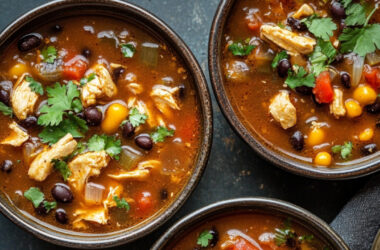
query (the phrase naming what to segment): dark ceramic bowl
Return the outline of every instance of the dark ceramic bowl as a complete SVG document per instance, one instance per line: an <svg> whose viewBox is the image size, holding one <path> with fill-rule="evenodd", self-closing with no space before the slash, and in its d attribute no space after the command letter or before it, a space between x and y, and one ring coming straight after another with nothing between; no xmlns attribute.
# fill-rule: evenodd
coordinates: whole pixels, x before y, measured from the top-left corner
<svg viewBox="0 0 380 250"><path fill-rule="evenodd" d="M19 18L7 27L0 35L0 50L5 48L11 41L18 37L24 32L42 23L56 19L73 15L82 15L87 14L108 16L131 22L149 31L169 44L182 59L193 79L201 109L202 123L201 143L192 174L175 201L144 222L127 229L105 234L97 234L79 233L54 227L24 213L11 204L4 193L0 194L0 211L17 225L42 239L57 244L77 248L105 248L133 241L153 231L166 221L180 208L191 193L200 179L207 162L212 142L212 112L209 92L206 81L201 69L192 53L179 36L162 21L147 11L132 4L115 0L59 0L48 3L30 11Z"/></svg>
<svg viewBox="0 0 380 250"><path fill-rule="evenodd" d="M374 155L345 163L338 167L334 168L329 168L315 167L310 163L298 160L282 153L277 149L260 140L258 135L250 132L242 122L235 111L231 104L228 96L224 87L224 77L221 63L223 31L235 3L240 0L221 0L215 16L211 30L209 44L209 70L213 88L222 111L229 122L234 129L252 149L254 149L259 155L275 165L293 173L304 176L320 179L349 179L367 175L380 170L380 157Z"/></svg>
<svg viewBox="0 0 380 250"><path fill-rule="evenodd" d="M204 223L204 221L220 216L232 214L251 212L257 212L278 215L286 218L290 218L297 223L307 229L312 233L327 243L329 243L332 249L349 250L349 249L342 239L322 220L304 209L290 203L275 199L263 198L239 198L235 199L227 200L215 203L200 209L188 215L173 225L153 246L150 250L162 250L167 248L170 244L174 243L193 228Z"/></svg>
<svg viewBox="0 0 380 250"><path fill-rule="evenodd" d="M380 250L380 229L376 236L371 250Z"/></svg>

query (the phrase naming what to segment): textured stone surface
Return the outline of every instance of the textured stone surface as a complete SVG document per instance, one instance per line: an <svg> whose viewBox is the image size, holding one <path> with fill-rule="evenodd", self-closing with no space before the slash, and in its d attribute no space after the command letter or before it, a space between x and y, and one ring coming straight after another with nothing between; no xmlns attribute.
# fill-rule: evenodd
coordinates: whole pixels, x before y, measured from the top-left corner
<svg viewBox="0 0 380 250"><path fill-rule="evenodd" d="M299 205L309 210L328 222L332 220L346 202L362 185L366 178L360 180L332 182L312 180L296 176L283 171L271 165L260 158L233 132L226 121L213 97L214 120L215 124L214 141L211 157L208 166L200 183L192 195L179 212L161 228L145 238L127 246L119 247L121 249L146 249L171 225L177 220L198 208L223 199L250 196L264 196L282 199ZM137 4L154 13L172 27L184 40L194 53L208 79L207 60L208 35L214 13L219 1L214 0L132 0ZM23 231L0 214L0 249L60 249L42 241ZM23 13L30 9L48 1L38 0L0 0L1 15L0 22L0 30Z"/></svg>

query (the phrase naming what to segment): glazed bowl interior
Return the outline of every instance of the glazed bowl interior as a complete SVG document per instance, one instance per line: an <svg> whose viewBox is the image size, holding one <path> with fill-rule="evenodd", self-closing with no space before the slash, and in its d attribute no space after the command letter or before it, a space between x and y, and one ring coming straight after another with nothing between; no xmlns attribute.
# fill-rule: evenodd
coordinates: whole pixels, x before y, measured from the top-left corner
<svg viewBox="0 0 380 250"><path fill-rule="evenodd" d="M258 133L249 131L239 115L237 110L233 108L226 90L224 86L224 77L222 64L223 38L225 27L236 2L240 0L222 0L216 12L211 30L209 44L209 66L210 76L213 88L222 111L229 122L234 129L242 138L253 149L262 157L274 164L286 170L299 175L321 179L349 179L367 175L380 170L380 154L375 154L352 161L342 163L333 168L317 167L313 166L311 162L307 162L296 159L283 152L278 148L270 143L263 140Z"/></svg>
<svg viewBox="0 0 380 250"><path fill-rule="evenodd" d="M0 194L0 211L16 224L40 238L56 244L78 248L105 248L133 241L151 232L165 222L178 210L188 197L198 182L206 165L212 142L212 118L210 98L205 78L194 56L180 38L163 22L148 12L131 4L115 0L102 1L98 0L57 0L39 7L27 13L15 21L0 34L0 52L4 49L15 39L25 32L29 32L43 23L50 22L62 18L80 15L90 15L105 16L123 20L138 26L165 42L174 50L183 61L193 79L198 101L201 111L201 124L202 130L200 134L201 141L196 158L194 162L193 173L183 185L182 189L174 201L166 207L162 208L154 215L141 223L129 228L105 234L96 234L82 233L65 230L50 225L15 207L4 193Z"/></svg>
<svg viewBox="0 0 380 250"><path fill-rule="evenodd" d="M179 221L170 228L155 244L152 248L152 250L156 250L167 249L167 247L174 243L194 228L212 219L233 214L246 213L259 213L279 216L284 218L288 218L307 229L313 234L323 241L330 244L333 249L349 249L342 239L323 221L309 212L301 208L290 203L275 199L263 198L238 198L215 203L200 209L190 214Z"/></svg>

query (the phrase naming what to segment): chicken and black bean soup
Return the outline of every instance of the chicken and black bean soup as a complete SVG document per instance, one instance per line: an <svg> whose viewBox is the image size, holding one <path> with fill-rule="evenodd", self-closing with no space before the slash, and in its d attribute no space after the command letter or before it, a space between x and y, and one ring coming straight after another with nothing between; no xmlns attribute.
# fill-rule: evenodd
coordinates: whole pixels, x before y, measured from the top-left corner
<svg viewBox="0 0 380 250"><path fill-rule="evenodd" d="M379 95L380 79L380 20L379 3L375 1L335 0L312 0L308 1L280 0L252 1L242 0L236 2L224 32L224 47L222 58L226 89L234 109L245 125L252 133L257 134L264 143L290 156L305 162L312 162L315 166L328 167L338 167L348 161L356 160L376 152L380 142L380 99Z"/></svg>
<svg viewBox="0 0 380 250"><path fill-rule="evenodd" d="M135 225L150 217L166 207L176 198L191 174L200 143L201 125L200 109L192 79L180 58L167 44L138 26L116 19L100 16L84 16L60 19L24 34L6 48L0 55L0 167L1 189L20 210L45 222L65 229L93 233L109 232Z"/></svg>
<svg viewBox="0 0 380 250"><path fill-rule="evenodd" d="M196 227L165 249L176 250L215 249L228 250L270 250L274 249L291 250L295 249L310 250L327 250L332 249L317 237L301 226L288 219L267 214L249 213L244 214L235 214L217 218L208 221L203 224Z"/></svg>

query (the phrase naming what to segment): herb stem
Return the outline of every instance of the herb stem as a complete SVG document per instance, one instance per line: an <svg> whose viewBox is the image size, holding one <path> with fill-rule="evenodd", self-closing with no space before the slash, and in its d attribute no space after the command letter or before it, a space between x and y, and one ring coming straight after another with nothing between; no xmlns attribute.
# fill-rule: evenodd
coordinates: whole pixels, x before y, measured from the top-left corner
<svg viewBox="0 0 380 250"><path fill-rule="evenodd" d="M364 26L367 26L369 21L374 13L375 13L378 8L378 4L375 4L375 8L371 11L366 20L364 24Z"/></svg>

